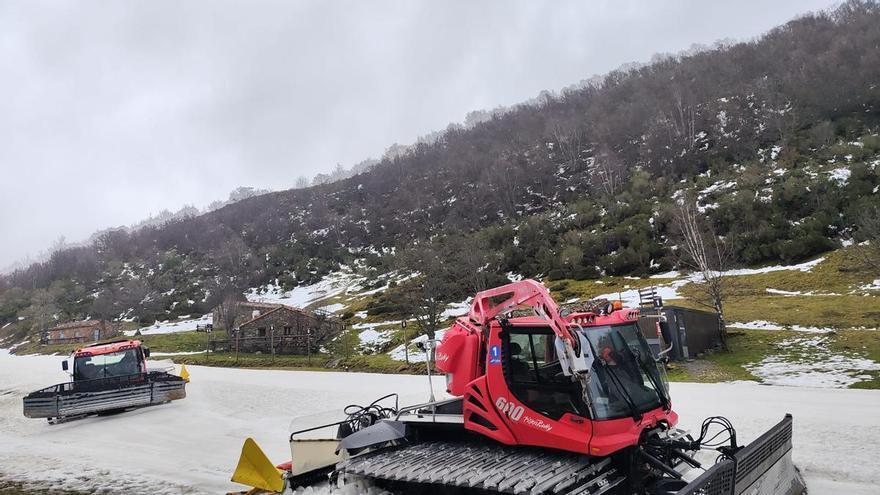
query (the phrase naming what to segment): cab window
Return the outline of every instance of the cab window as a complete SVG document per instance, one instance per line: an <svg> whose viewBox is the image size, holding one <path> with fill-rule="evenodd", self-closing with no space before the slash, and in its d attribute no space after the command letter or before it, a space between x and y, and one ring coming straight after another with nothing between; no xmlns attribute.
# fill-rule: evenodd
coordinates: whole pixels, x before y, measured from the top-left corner
<svg viewBox="0 0 880 495"><path fill-rule="evenodd" d="M579 394L579 385L563 372L555 352L555 336L549 328L511 328L504 333L502 338L505 348L506 377L510 388L516 398L532 409L552 419L557 420L566 413L585 415L583 404Z"/></svg>

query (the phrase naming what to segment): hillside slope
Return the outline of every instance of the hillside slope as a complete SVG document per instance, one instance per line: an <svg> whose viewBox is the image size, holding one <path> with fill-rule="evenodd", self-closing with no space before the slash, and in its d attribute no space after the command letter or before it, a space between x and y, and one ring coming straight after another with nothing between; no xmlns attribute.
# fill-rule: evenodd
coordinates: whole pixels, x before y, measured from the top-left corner
<svg viewBox="0 0 880 495"><path fill-rule="evenodd" d="M94 245L56 252L49 260L0 278L0 326L13 323L32 332L55 320L95 316L151 322L209 311L224 294L271 283L284 289L315 282L344 265L359 267L370 286L383 275L408 268L400 263L418 247L428 245L449 281L443 297L452 302L482 286L506 280L505 274L586 280L605 276L646 275L677 268L671 213L677 199L694 200L727 242L737 263L797 262L841 246L841 240L864 240L856 228L860 214L880 206L880 135L880 8L875 4L852 1L831 12L798 18L756 40L606 75L602 83L541 96L539 104L525 105L468 129L449 128L434 144L420 144L404 155L382 161L366 172L336 183L251 197L207 214L133 232L105 232Z"/></svg>

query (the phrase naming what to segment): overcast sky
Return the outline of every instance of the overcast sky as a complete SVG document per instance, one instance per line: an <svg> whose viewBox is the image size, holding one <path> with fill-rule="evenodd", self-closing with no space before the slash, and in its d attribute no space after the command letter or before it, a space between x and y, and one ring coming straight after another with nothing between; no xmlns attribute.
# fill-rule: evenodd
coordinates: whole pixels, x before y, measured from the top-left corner
<svg viewBox="0 0 880 495"><path fill-rule="evenodd" d="M488 1L306 1L262 2L138 1L41 2L0 0L0 267L45 250L59 235L76 242L98 229L135 223L164 209L175 210L189 203L201 208L241 185L282 190L293 186L297 176L329 171L338 163L348 166L368 157L379 157L390 143L411 143L416 137L463 120L467 111L511 104L534 97L543 89L555 90L633 61L646 61L657 52L675 52L728 37L745 41L801 13L828 7L832 2L812 0L762 2Z"/></svg>

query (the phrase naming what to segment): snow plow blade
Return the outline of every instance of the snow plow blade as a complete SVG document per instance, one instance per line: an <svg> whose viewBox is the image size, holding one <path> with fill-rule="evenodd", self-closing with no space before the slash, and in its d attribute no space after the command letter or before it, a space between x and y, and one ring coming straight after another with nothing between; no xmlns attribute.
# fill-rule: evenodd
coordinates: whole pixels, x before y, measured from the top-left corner
<svg viewBox="0 0 880 495"><path fill-rule="evenodd" d="M806 492L806 488L802 476L793 463L791 455L792 445L792 416L788 413L783 420L751 443L734 454L734 459L726 459L714 465L703 474L677 493L679 495L799 495Z"/></svg>
<svg viewBox="0 0 880 495"><path fill-rule="evenodd" d="M47 418L51 420L62 420L73 417L80 417L103 412L143 407L161 404L174 400L183 399L186 395L184 379L166 372L151 372L142 374L57 384L28 394L23 400L23 414L29 418Z"/></svg>
<svg viewBox="0 0 880 495"><path fill-rule="evenodd" d="M234 482L255 488L275 493L281 493L284 489L283 471L275 467L255 441L251 438L247 438L243 445L239 461L231 479Z"/></svg>

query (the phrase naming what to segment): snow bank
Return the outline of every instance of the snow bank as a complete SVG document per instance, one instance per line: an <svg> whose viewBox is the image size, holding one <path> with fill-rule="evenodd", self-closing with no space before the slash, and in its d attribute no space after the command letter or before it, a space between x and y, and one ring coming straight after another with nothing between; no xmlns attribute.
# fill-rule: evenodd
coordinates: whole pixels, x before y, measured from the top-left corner
<svg viewBox="0 0 880 495"><path fill-rule="evenodd" d="M151 326L143 327L139 329L141 335L150 335L176 333L180 332L195 331L197 327L212 323L212 314L207 314L199 318L195 319L174 321L168 320L162 322L158 322ZM136 330L124 331L125 336L135 336Z"/></svg>

